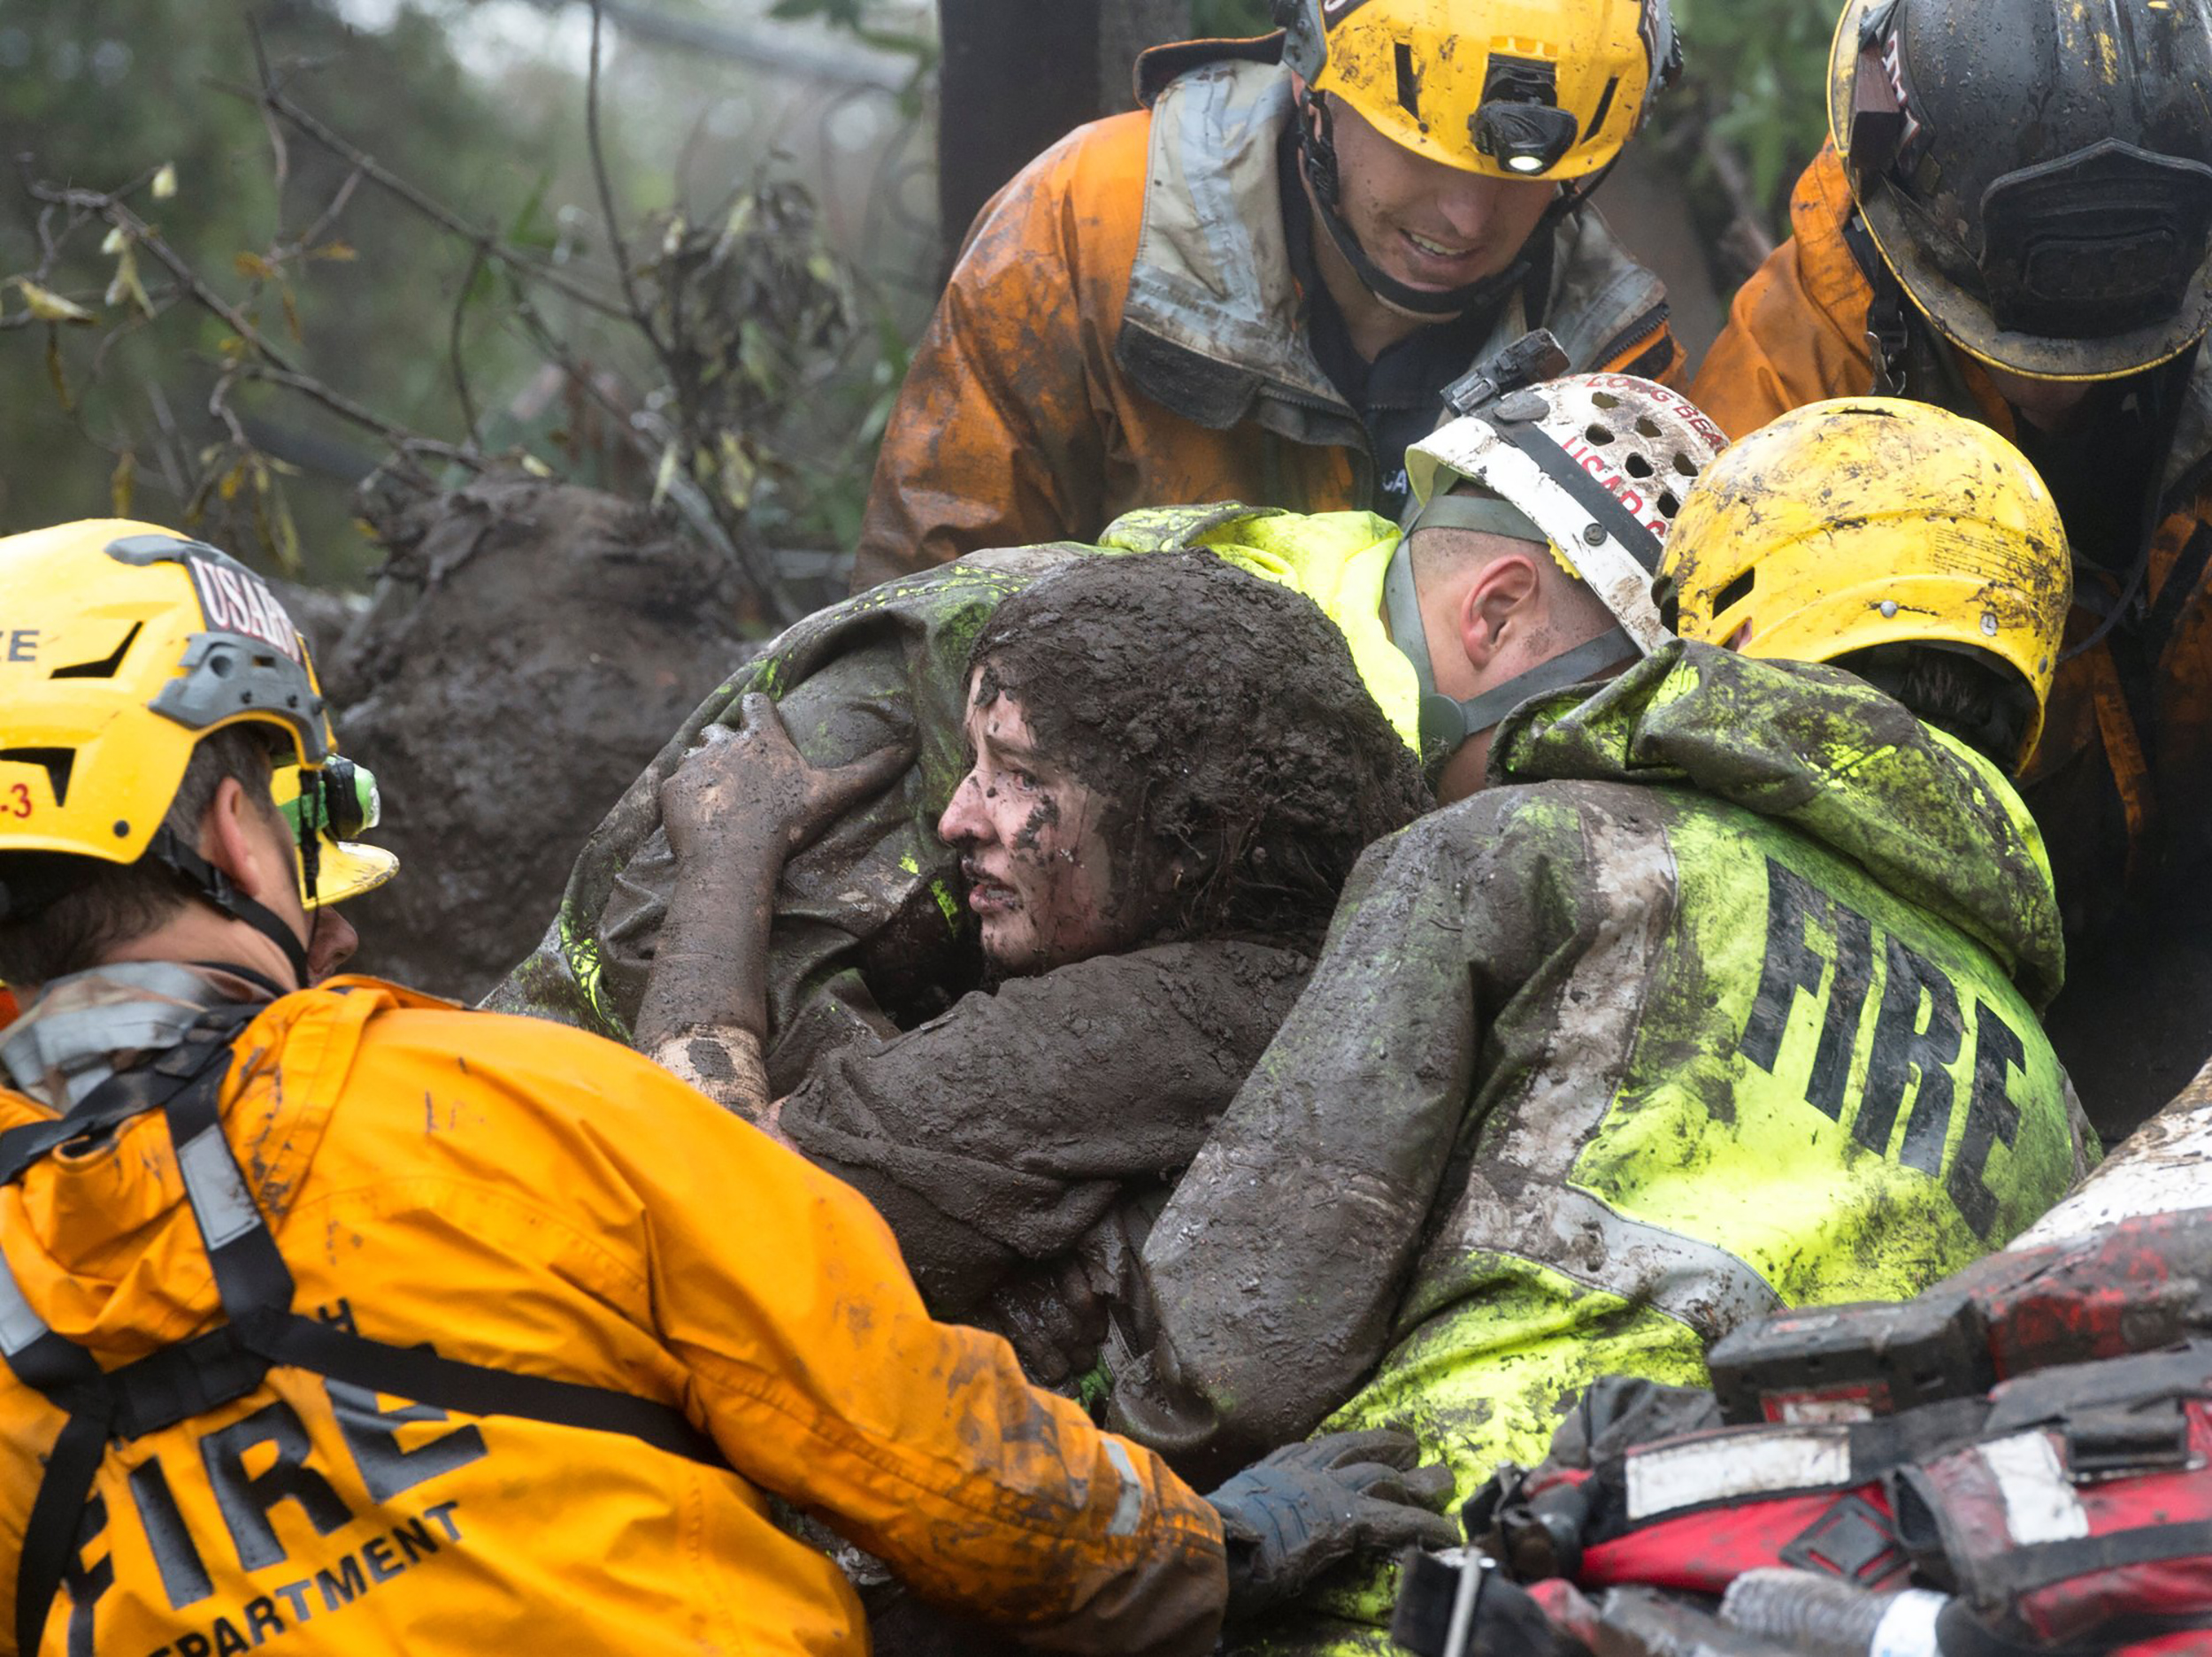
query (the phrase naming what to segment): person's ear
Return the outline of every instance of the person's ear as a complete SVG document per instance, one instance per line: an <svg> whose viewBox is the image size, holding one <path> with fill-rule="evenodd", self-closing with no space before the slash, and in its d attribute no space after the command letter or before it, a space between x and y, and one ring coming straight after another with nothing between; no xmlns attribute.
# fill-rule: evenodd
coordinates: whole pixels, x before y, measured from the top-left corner
<svg viewBox="0 0 2212 1657"><path fill-rule="evenodd" d="M225 777L202 820L200 852L246 896L269 908L285 893L296 893L298 879L291 844L280 819L257 804L235 778Z"/></svg>
<svg viewBox="0 0 2212 1657"><path fill-rule="evenodd" d="M1540 598L1540 576L1532 556L1514 551L1494 557L1482 567L1462 596L1456 616L1457 633L1470 665L1479 673L1486 671L1502 649L1523 638L1533 625Z"/></svg>

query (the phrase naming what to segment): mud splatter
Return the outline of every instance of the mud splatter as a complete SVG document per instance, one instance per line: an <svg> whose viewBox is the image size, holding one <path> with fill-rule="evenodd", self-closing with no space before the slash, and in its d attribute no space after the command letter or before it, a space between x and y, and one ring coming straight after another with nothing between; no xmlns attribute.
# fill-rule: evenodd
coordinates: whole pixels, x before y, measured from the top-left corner
<svg viewBox="0 0 2212 1657"><path fill-rule="evenodd" d="M1416 765L1360 681L1341 636L1309 599L1200 553L1079 561L1007 601L978 635L972 656L979 706L1002 694L1021 702L1033 737L1107 805L1106 832L1125 901L1165 901L1148 937L1193 936L1232 931L1288 940L1318 940L1359 851L1428 807Z"/></svg>

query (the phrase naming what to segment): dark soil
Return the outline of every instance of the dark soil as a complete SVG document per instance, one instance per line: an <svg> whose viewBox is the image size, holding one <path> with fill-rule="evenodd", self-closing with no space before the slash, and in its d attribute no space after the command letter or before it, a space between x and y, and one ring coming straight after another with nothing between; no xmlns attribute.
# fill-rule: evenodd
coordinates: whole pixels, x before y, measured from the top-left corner
<svg viewBox="0 0 2212 1657"><path fill-rule="evenodd" d="M376 599L323 664L342 748L377 773L383 793L383 826L371 837L400 854L403 868L395 882L347 906L363 940L357 966L439 993L474 1001L536 943L554 910L578 846L691 710L752 651L741 633L745 591L719 559L674 534L648 510L598 492L520 477L489 479L397 509L376 526L390 555Z"/></svg>

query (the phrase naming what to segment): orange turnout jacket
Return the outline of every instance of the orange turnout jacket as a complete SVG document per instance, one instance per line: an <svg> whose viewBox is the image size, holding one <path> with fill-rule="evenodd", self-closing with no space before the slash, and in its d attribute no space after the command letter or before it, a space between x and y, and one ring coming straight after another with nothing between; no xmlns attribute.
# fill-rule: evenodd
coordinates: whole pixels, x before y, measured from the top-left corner
<svg viewBox="0 0 2212 1657"><path fill-rule="evenodd" d="M1052 1650L1202 1653L1213 1648L1225 1584L1217 1517L1148 1453L1097 1432L1074 1405L1026 1386L1003 1341L928 1319L884 1226L859 1197L624 1048L537 1021L462 1011L373 979L349 978L283 998L251 1016L218 1095L221 1130L296 1285L293 1310L364 1337L504 1371L563 1378L677 1408L728 1465L669 1452L623 1433L496 1414L467 1416L281 1364L233 1400L106 1446L37 1649L56 1657L221 1657L278 1640L286 1653L862 1653L868 1643L855 1599L834 1563L774 1523L771 1493L829 1523L935 1599L1026 1627ZM111 1370L224 1323L211 1266L234 1246L219 1223L211 1257L194 1215L250 1214L236 1187L185 1197L204 1145L190 1133L182 1166L158 1110L83 1148L47 1155L0 1194L0 1347L19 1368L41 1323ZM17 1560L65 1412L0 1369L0 1651L14 1653ZM0 1132L52 1121L46 1104L0 1090Z"/></svg>
<svg viewBox="0 0 2212 1657"><path fill-rule="evenodd" d="M1147 108L1079 127L1025 167L980 213L909 370L882 447L853 570L855 592L973 551L1064 540L1094 542L1110 521L1136 508L1237 500L1307 513L1373 507L1376 466L1402 467L1402 455L1376 455L1362 421L1313 357L1284 228L1279 157L1293 110L1288 71L1196 43L1147 60ZM1620 249L1594 208L1582 207L1557 228L1544 325L1556 334L1577 372L1610 369L1673 381L1682 368L1659 281ZM1525 296L1514 297L1469 365L1520 336L1531 324Z"/></svg>
<svg viewBox="0 0 2212 1657"><path fill-rule="evenodd" d="M2144 878L2197 864L2212 848L2212 368L2200 354L2161 477L2142 589L2143 612L2116 656L2110 639L2060 663L2042 740L2022 789L2045 829L2070 931L2098 928L2122 914L2124 894L2145 895ZM1732 437L1741 437L1786 411L1822 399L1868 393L1875 380L1867 323L1875 292L1846 237L1855 208L1841 162L1830 144L1804 173L1792 199L1792 236L1737 295L1727 327L1703 360L1691 396ZM2015 416L1977 362L1953 352L1970 414L2015 439ZM2120 579L2078 569L2084 598L2118 596ZM2069 631L2069 647L2084 642L2099 624L2091 607L2078 602Z"/></svg>

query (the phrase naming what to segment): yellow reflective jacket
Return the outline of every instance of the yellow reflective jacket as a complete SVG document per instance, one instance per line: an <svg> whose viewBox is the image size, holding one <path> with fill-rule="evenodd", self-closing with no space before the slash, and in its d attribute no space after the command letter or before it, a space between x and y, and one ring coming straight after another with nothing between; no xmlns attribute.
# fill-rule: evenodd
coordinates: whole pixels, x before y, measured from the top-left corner
<svg viewBox="0 0 2212 1657"><path fill-rule="evenodd" d="M374 979L351 978L282 998L252 1016L219 1093L222 1130L296 1285L294 1310L455 1360L606 1388L679 1408L729 1463L717 1468L615 1433L491 1414L467 1420L280 1366L242 1397L109 1446L40 1651L120 1657L216 1657L282 1638L286 1653L864 1653L868 1645L852 1592L831 1560L777 1526L768 1500L777 1494L889 1561L927 1597L1050 1635L1055 1649L1201 1653L1212 1648L1225 1587L1217 1517L1148 1454L1100 1435L1072 1404L1027 1387L1002 1341L928 1319L881 1222L857 1196L626 1050L545 1024L457 1010ZM80 1153L50 1155L0 1194L0 1345L13 1360L37 1320L113 1368L218 1325L217 1296L165 1121L141 1116ZM12 1652L16 1563L61 1411L0 1369L0 1651ZM0 1132L52 1119L46 1103L0 1091Z"/></svg>
<svg viewBox="0 0 2212 1657"><path fill-rule="evenodd" d="M1116 1423L1194 1469L1329 1426L1403 1428L1471 1494L1502 1461L1540 1461L1561 1413L1601 1375L1701 1384L1706 1346L1742 1322L1785 1306L1908 1297L2014 1236L2067 1189L2090 1155L2070 1090L2036 1018L2063 978L2058 912L2035 825L1998 770L1841 671L1752 659L1678 640L1594 692L1583 686L1527 702L1498 728L1487 789L1372 846L1350 880L1310 985L1156 1223L1142 1254L1156 1345L1114 1361ZM1239 1650L1385 1652L1388 1600L1361 1594L1362 1577L1332 1601L1351 1629L1310 1607L1279 1615L1275 1642L1240 1630Z"/></svg>

